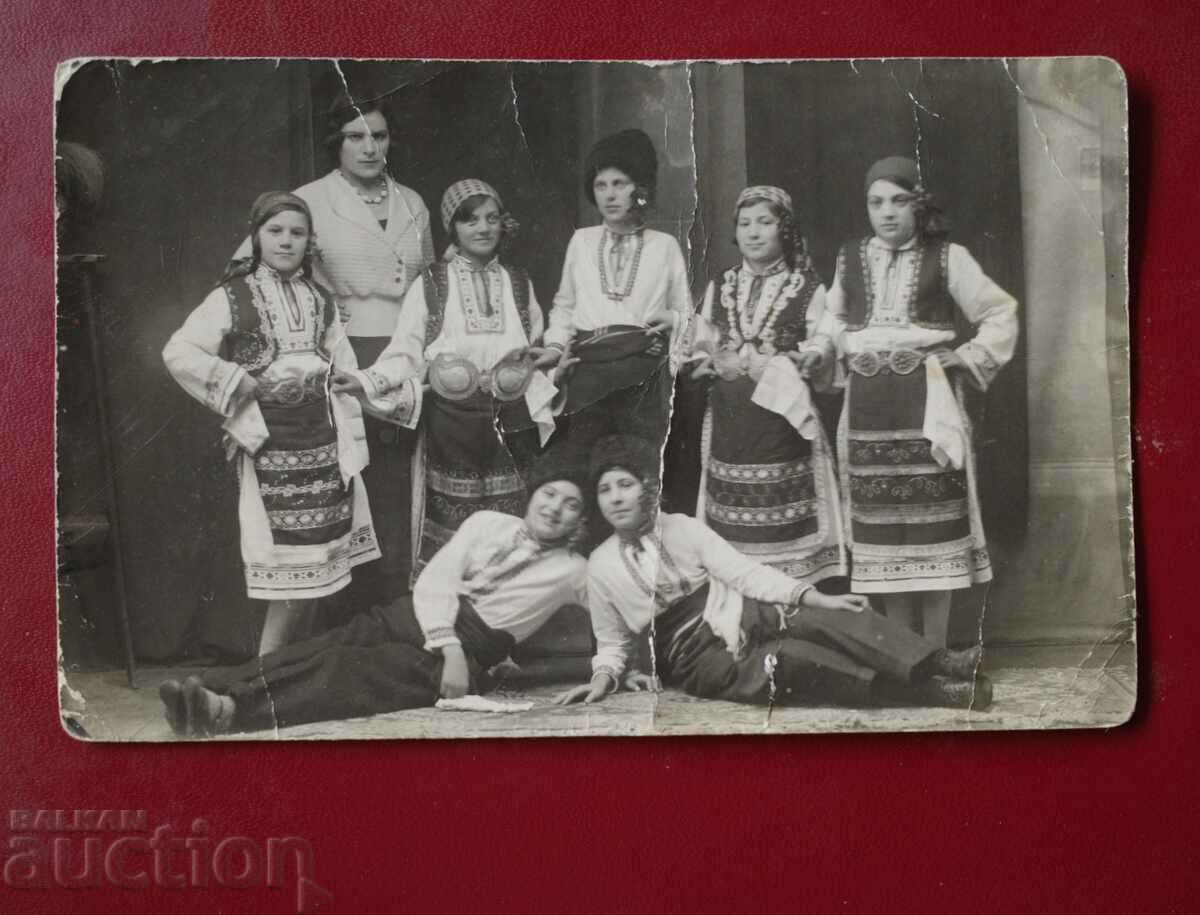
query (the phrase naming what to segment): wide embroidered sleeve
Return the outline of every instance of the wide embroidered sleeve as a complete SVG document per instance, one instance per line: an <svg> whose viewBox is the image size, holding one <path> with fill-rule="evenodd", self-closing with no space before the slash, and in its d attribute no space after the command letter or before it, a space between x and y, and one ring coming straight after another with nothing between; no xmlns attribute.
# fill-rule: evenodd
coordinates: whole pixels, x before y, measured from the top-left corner
<svg viewBox="0 0 1200 915"><path fill-rule="evenodd" d="M611 558L607 555L598 557L594 554L590 561L587 588L587 601L597 648L592 663L593 674L606 673L613 677L618 684L636 644L636 636L617 608L617 599L602 574L596 574L596 566Z"/></svg>
<svg viewBox="0 0 1200 915"><path fill-rule="evenodd" d="M544 335L544 341L546 345L565 349L575 335L574 314L578 293L576 286L576 262L581 255L579 236L577 232L569 242L564 262L559 288L554 297L549 317L549 326Z"/></svg>
<svg viewBox="0 0 1200 915"><path fill-rule="evenodd" d="M1011 359L1015 351L1019 330L1016 300L987 276L972 255L962 245L950 244L948 255L948 282L951 295L968 320L978 328L975 336L956 350L966 365L975 384L985 391L999 372Z"/></svg>
<svg viewBox="0 0 1200 915"><path fill-rule="evenodd" d="M223 359L218 355L222 341L231 329L231 310L225 290L219 286L211 292L172 336L163 350L163 360L169 372L185 391L208 408L225 417L232 417L238 406L235 396L240 381L247 374L241 366Z"/></svg>
<svg viewBox="0 0 1200 915"><path fill-rule="evenodd" d="M673 523L682 527L681 534L699 554L702 563L709 574L737 592L757 600L771 603L798 604L802 596L811 586L755 561L739 552L716 533L693 517L671 515Z"/></svg>
<svg viewBox="0 0 1200 915"><path fill-rule="evenodd" d="M808 338L801 347L801 351L814 351L822 353L833 353L836 357L844 354L843 337L846 325L845 299L841 279L843 268L843 256L839 254L838 263L833 281L827 290L822 286L814 296L806 316L806 325L808 329ZM822 301L818 310L816 301L819 295Z"/></svg>
<svg viewBox="0 0 1200 915"><path fill-rule="evenodd" d="M481 512L467 518L446 544L438 551L419 575L413 589L413 602L415 615L425 637L425 648L431 651L440 649L445 646L461 644L455 628L467 559L471 548L480 537L485 536L490 513Z"/></svg>
<svg viewBox="0 0 1200 915"><path fill-rule="evenodd" d="M427 314L423 279L419 277L410 286L405 296L391 340L373 365L354 371L364 390L364 409L370 414L388 422L408 428L417 428L422 404L422 382L426 368L424 355Z"/></svg>

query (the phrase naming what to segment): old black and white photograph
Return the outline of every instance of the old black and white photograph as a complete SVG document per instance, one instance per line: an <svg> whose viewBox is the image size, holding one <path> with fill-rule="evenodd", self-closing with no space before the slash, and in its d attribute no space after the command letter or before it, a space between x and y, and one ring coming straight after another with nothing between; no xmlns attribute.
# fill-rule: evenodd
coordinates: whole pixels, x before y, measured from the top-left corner
<svg viewBox="0 0 1200 915"><path fill-rule="evenodd" d="M70 734L99 741L425 738L1011 730L1115 727L1128 721L1138 701L1129 407L1126 77L1111 59L1081 58L617 62L275 59L75 60L60 65L56 88L58 560L60 709Z"/></svg>

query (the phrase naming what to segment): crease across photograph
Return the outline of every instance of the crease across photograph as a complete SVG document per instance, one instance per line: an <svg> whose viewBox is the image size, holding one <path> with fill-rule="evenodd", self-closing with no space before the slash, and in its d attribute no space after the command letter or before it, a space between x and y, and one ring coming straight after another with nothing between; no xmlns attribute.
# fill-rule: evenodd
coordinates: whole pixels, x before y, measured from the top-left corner
<svg viewBox="0 0 1200 915"><path fill-rule="evenodd" d="M70 60L57 72L57 144L59 679L63 726L81 739L115 741L645 735L1111 728L1134 715L1137 683L1129 408L1126 77L1114 60L1083 58L639 63L310 60Z"/></svg>

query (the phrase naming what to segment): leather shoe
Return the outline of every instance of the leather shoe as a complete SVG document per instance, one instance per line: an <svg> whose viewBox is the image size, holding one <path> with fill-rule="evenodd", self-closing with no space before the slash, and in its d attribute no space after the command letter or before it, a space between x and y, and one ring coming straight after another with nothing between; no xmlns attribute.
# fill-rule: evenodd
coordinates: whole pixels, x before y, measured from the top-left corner
<svg viewBox="0 0 1200 915"><path fill-rule="evenodd" d="M993 688L990 679L981 674L977 674L971 679L954 679L943 676L933 676L919 685L919 696L925 705L972 710L986 710L993 702Z"/></svg>
<svg viewBox="0 0 1200 915"><path fill-rule="evenodd" d="M982 646L977 644L962 650L939 649L934 656L932 666L933 673L961 680L971 680L977 675L982 661Z"/></svg>
<svg viewBox="0 0 1200 915"><path fill-rule="evenodd" d="M183 684L177 680L169 679L161 684L158 691L164 706L165 717L174 734L178 736L188 736L190 732L185 696Z"/></svg>

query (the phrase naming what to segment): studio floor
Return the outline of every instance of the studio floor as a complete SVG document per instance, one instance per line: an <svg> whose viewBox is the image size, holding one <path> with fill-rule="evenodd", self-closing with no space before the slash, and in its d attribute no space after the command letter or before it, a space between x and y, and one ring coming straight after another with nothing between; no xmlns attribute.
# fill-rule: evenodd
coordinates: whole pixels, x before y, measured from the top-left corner
<svg viewBox="0 0 1200 915"><path fill-rule="evenodd" d="M829 707L758 707L694 699L678 692L617 694L596 705L559 707L550 702L571 681L550 684L527 668L517 682L489 696L504 702L532 701L532 710L508 713L448 711L433 708L401 711L364 718L308 724L248 734L231 735L228 739L365 739L623 735L632 736L731 733L811 733L893 731L944 731L1111 727L1126 722L1136 705L1136 651L1133 645L1105 643L1100 645L995 647L987 651L984 670L994 683L994 703L988 711L976 712L931 708L850 709ZM167 677L182 678L200 667L142 667L137 672L137 689L130 688L123 670L65 672L64 719L70 719L69 732L98 741L176 741L164 718L156 687ZM542 683L522 685L527 679Z"/></svg>

